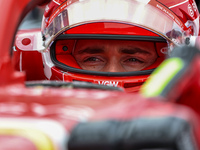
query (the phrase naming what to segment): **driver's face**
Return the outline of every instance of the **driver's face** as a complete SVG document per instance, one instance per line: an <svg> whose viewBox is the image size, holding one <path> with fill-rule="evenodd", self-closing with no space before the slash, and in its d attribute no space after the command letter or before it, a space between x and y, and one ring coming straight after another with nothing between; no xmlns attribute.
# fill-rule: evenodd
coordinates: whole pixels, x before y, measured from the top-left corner
<svg viewBox="0 0 200 150"><path fill-rule="evenodd" d="M79 40L76 42L76 46L74 50L73 55L80 67L85 70L97 71L108 72L119 72L138 71L143 69L149 66L155 62L158 56L155 50L154 44L153 42L139 41L132 41L112 40Z"/></svg>

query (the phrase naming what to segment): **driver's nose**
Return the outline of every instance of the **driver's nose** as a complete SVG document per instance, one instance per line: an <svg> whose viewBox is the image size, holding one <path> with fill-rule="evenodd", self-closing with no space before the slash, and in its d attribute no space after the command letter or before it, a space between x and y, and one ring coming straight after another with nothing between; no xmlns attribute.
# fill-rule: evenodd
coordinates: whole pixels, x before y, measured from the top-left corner
<svg viewBox="0 0 200 150"><path fill-rule="evenodd" d="M122 66L119 61L114 60L112 61L107 62L107 64L105 66L103 71L106 72L125 72L125 70Z"/></svg>

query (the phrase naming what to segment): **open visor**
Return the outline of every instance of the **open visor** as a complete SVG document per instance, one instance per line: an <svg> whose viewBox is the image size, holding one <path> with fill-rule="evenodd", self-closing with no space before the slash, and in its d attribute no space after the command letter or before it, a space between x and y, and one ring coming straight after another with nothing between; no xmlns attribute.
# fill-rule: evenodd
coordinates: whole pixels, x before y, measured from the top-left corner
<svg viewBox="0 0 200 150"><path fill-rule="evenodd" d="M184 42L186 34L183 31L183 25L178 24L177 20L177 16L173 15L173 12L164 13L162 9L161 9L159 5L153 6L153 5L131 0L88 0L73 0L69 2L67 1L61 4L54 12L50 17L47 25L42 27L42 32L45 40L43 45L47 48L58 36L64 32L69 29L83 24L99 22L109 22L122 23L141 27L157 34L166 39L168 43L181 44Z"/></svg>
<svg viewBox="0 0 200 150"><path fill-rule="evenodd" d="M168 47L165 39L161 37L157 36L146 36L124 35L108 35L100 34L102 35L95 34L91 35L73 34L64 34L60 35L52 45L50 49L50 52L52 60L57 67L61 68L66 71L83 73L86 74L97 74L101 73L103 76L109 72L115 72L114 74L110 73L109 74L116 75L117 71L121 77L121 74L128 75L123 72L130 72L130 75L133 75L133 72L138 71L152 69L156 68L165 58ZM109 68L104 67L109 65L110 62L115 62L115 65L111 66L120 66L118 71L110 70L105 70Z"/></svg>

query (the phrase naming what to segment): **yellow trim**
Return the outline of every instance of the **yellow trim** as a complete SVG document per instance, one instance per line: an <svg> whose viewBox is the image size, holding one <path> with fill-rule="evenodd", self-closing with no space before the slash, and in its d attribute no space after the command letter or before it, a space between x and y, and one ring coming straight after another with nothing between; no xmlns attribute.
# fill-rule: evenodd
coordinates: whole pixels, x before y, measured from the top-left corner
<svg viewBox="0 0 200 150"><path fill-rule="evenodd" d="M5 135L18 136L23 137L29 140L34 143L38 150L54 150L54 147L52 142L45 134L40 131L33 129L13 129L5 128L1 128L0 131L0 135Z"/></svg>
<svg viewBox="0 0 200 150"><path fill-rule="evenodd" d="M175 57L173 58L167 59L153 72L149 78L143 85L141 88L141 91L139 92L143 93L141 94L147 97L152 97L159 96L162 92L164 89L175 76L183 67L184 66L184 62L179 58Z"/></svg>

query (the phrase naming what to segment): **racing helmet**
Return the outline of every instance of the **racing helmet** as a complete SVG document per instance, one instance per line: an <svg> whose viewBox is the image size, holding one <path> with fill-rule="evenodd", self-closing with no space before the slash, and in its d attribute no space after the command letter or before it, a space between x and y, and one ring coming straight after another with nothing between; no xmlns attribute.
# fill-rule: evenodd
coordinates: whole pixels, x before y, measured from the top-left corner
<svg viewBox="0 0 200 150"><path fill-rule="evenodd" d="M199 13L196 5L193 0L188 1L172 0L146 0L142 1L136 0L54 0L46 6L41 29L45 48L42 52L42 56L44 65L44 72L47 79L65 81L83 81L106 85L123 87L126 91L131 92L138 91L140 87L145 81L156 67L168 56L175 46L179 46L187 44L191 36L198 36L199 32ZM137 70L132 69L128 69L124 71L101 71L101 69L87 69L80 63L89 61L90 68L95 68L93 63L100 60L93 57L85 58L85 51L90 51L87 53L92 54L96 53L91 51L90 46L83 49L82 45L86 44L98 45L94 50L99 52L99 45L102 46L101 43L111 43L121 48L120 45L125 45L125 49L130 55L137 53L126 50L126 48L132 46L136 49L150 50L157 56L148 65L144 65ZM134 64L143 63L147 57L145 57L139 60L136 55L136 60L131 57L130 58L122 61L130 64L130 59L133 60ZM111 50L105 50L109 51L110 55L114 55L115 52ZM84 56L83 60L78 61Z"/></svg>

